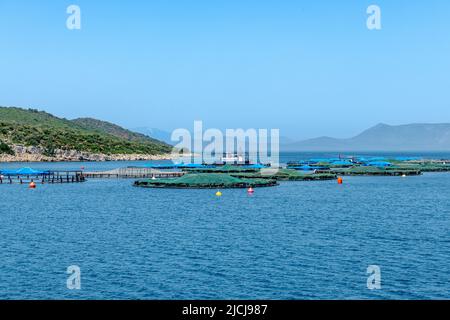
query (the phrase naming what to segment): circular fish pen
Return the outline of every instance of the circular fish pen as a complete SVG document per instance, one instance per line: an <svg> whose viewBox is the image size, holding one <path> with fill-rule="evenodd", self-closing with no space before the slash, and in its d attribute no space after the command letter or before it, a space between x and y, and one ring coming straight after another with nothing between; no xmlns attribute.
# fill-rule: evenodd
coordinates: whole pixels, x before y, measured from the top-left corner
<svg viewBox="0 0 450 320"><path fill-rule="evenodd" d="M267 187L279 185L275 179L247 179L234 177L226 174L216 173L202 173L200 174L187 174L179 178L167 179L151 179L139 180L134 183L134 186L152 188L169 188L192 189L218 189L234 188Z"/></svg>
<svg viewBox="0 0 450 320"><path fill-rule="evenodd" d="M248 179L272 179L282 181L305 181L328 180L333 180L337 178L336 174L332 173L303 173L296 170L290 169L277 169L279 170L272 169L268 169L265 171L259 171L255 173L245 173L247 172L239 173L230 173L234 177Z"/></svg>
<svg viewBox="0 0 450 320"><path fill-rule="evenodd" d="M417 169L409 169L393 167L381 168L377 167L364 166L349 168L335 169L331 171L339 175L356 176L365 176L363 175L372 176L404 176L402 175L409 176L420 175L422 174L421 170Z"/></svg>

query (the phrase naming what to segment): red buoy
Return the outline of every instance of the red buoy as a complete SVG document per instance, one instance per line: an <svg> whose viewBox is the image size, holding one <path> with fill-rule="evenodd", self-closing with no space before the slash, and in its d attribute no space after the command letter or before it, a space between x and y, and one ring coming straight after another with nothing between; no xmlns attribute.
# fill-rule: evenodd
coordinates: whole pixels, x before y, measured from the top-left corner
<svg viewBox="0 0 450 320"><path fill-rule="evenodd" d="M249 187L247 191L249 194L253 194L254 192L253 188L251 187Z"/></svg>
<svg viewBox="0 0 450 320"><path fill-rule="evenodd" d="M338 177L337 180L338 184L343 184L343 180L342 177Z"/></svg>
<svg viewBox="0 0 450 320"><path fill-rule="evenodd" d="M30 181L29 188L31 189L35 189L36 188L36 184L32 181L31 183Z"/></svg>

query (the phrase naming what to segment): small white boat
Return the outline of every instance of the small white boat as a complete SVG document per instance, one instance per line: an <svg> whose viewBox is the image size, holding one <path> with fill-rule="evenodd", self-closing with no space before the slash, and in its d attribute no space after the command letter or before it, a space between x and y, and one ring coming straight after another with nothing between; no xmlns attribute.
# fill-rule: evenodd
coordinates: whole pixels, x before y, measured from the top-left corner
<svg viewBox="0 0 450 320"><path fill-rule="evenodd" d="M232 154L227 154L221 158L221 161L227 163L231 163L229 162L236 163L242 163L244 162L244 158L242 155Z"/></svg>

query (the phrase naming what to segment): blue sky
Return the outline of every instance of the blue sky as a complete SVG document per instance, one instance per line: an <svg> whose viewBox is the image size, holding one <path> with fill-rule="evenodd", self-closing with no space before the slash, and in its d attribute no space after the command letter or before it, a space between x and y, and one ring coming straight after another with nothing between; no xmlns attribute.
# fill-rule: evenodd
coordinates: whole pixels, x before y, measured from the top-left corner
<svg viewBox="0 0 450 320"><path fill-rule="evenodd" d="M450 122L450 3L446 1L342 1L246 1L242 0L174 1L45 1L1 0L0 8L0 104L39 108L67 118L90 116L114 122L130 128L144 126L169 130L180 127L191 128L194 120L204 120L204 127L225 128L280 128L281 135L299 139L324 135L347 137L380 122L395 124L418 122ZM382 12L382 30L372 32L366 28L366 9L371 4L380 5ZM71 4L80 5L82 30L67 30L66 25L66 8Z"/></svg>

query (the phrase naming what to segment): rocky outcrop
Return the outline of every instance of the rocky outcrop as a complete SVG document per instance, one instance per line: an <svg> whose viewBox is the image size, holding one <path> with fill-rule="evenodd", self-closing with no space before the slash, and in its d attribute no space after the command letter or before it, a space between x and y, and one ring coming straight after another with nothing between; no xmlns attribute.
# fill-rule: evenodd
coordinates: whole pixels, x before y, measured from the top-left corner
<svg viewBox="0 0 450 320"><path fill-rule="evenodd" d="M12 145L11 147L14 152L14 155L4 154L0 154L0 162L46 162L69 161L126 161L149 160L160 160L171 159L170 154L157 155L141 154L100 154L85 152L74 150L67 150L57 149L53 150L51 155L43 148L35 146Z"/></svg>

